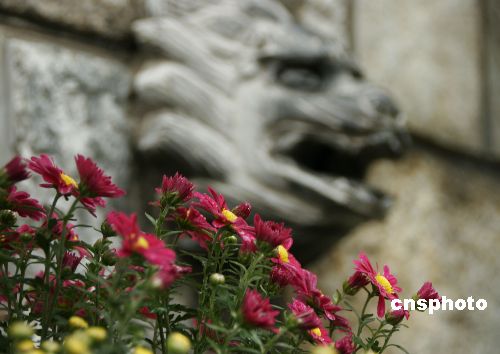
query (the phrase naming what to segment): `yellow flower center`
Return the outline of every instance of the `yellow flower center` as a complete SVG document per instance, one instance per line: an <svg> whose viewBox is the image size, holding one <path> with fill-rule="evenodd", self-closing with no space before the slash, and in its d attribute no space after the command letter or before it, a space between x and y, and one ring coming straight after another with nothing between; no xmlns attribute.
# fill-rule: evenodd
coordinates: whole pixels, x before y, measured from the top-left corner
<svg viewBox="0 0 500 354"><path fill-rule="evenodd" d="M134 244L134 249L138 250L143 249L148 249L149 245L148 241L142 236L140 236Z"/></svg>
<svg viewBox="0 0 500 354"><path fill-rule="evenodd" d="M379 285L383 287L387 293L391 294L393 293L393 289L391 284L386 277L378 273L375 278Z"/></svg>
<svg viewBox="0 0 500 354"><path fill-rule="evenodd" d="M315 328L310 330L311 334L313 334L317 336L321 336L322 335L321 331L319 327L317 327Z"/></svg>
<svg viewBox="0 0 500 354"><path fill-rule="evenodd" d="M284 263L289 263L289 258L288 251L281 245L279 245L276 249L279 260Z"/></svg>
<svg viewBox="0 0 500 354"><path fill-rule="evenodd" d="M233 223L237 220L237 216L234 213L227 209L223 209L222 212L223 216L230 222Z"/></svg>
<svg viewBox="0 0 500 354"><path fill-rule="evenodd" d="M75 180L71 177L61 172L60 177L66 185L66 186L70 186L71 185L75 188L79 187Z"/></svg>

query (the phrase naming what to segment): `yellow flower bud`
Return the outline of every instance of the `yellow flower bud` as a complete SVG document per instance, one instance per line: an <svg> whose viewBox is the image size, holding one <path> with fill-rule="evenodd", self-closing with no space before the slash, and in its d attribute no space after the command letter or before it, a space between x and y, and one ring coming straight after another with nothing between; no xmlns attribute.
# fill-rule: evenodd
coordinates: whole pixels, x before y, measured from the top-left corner
<svg viewBox="0 0 500 354"><path fill-rule="evenodd" d="M139 346L135 348L133 354L152 354L154 353L150 350L141 346Z"/></svg>
<svg viewBox="0 0 500 354"><path fill-rule="evenodd" d="M29 325L27 323L18 321L19 322L15 322L9 326L8 332L9 336L10 337L14 339L21 339L30 338L33 334L34 333L33 328Z"/></svg>
<svg viewBox="0 0 500 354"><path fill-rule="evenodd" d="M89 345L89 337L82 332L77 332L65 338L63 346L66 351L70 354L90 354Z"/></svg>
<svg viewBox="0 0 500 354"><path fill-rule="evenodd" d="M182 334L178 332L173 332L168 336L167 340L167 344L168 352L172 354L184 354L188 353L191 348L191 342L189 338Z"/></svg>
<svg viewBox="0 0 500 354"><path fill-rule="evenodd" d="M316 346L312 349L310 353L313 354L340 354L338 350L332 346L329 346L323 345L321 346Z"/></svg>
<svg viewBox="0 0 500 354"><path fill-rule="evenodd" d="M18 351L22 352L26 352L32 349L34 349L34 346L32 341L28 339L25 339L18 343L17 343L16 347Z"/></svg>
<svg viewBox="0 0 500 354"><path fill-rule="evenodd" d="M84 319L78 316L71 316L68 322L71 327L78 328L88 328L89 325L88 324Z"/></svg>
<svg viewBox="0 0 500 354"><path fill-rule="evenodd" d="M97 341L102 341L106 339L107 338L107 334L106 330L102 327L92 326L85 330L86 333L92 340Z"/></svg>
<svg viewBox="0 0 500 354"><path fill-rule="evenodd" d="M59 343L52 341L45 341L41 343L41 348L48 353L54 353L58 351L59 351L60 347Z"/></svg>

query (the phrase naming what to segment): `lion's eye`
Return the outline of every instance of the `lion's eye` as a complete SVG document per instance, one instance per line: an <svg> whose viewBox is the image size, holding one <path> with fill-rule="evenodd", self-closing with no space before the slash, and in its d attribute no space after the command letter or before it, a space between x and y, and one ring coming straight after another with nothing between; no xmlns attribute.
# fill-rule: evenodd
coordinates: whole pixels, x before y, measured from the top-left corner
<svg viewBox="0 0 500 354"><path fill-rule="evenodd" d="M301 62L285 61L278 65L275 73L277 82L287 87L299 90L310 91L315 91L320 89L323 87L325 80L325 75L324 64L320 61Z"/></svg>

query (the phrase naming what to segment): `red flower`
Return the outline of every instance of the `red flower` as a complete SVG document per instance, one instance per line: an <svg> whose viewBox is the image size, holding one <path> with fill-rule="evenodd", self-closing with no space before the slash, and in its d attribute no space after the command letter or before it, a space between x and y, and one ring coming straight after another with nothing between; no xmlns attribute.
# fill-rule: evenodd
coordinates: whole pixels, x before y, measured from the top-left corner
<svg viewBox="0 0 500 354"><path fill-rule="evenodd" d="M83 255L76 255L75 253L69 252L65 252L62 263L63 267L63 269L71 273L75 272L83 257Z"/></svg>
<svg viewBox="0 0 500 354"><path fill-rule="evenodd" d="M385 299L391 300L397 298L397 293L403 290L397 286L397 280L394 275L391 274L389 267L385 265L383 274L376 272L365 254L362 251L359 256L359 260L354 260L355 270L367 276L370 281L377 290L379 295L379 299L377 309L377 314L381 319L385 313Z"/></svg>
<svg viewBox="0 0 500 354"><path fill-rule="evenodd" d="M0 186L7 188L13 184L29 178L30 175L26 168L24 161L21 157L17 156L8 162L0 172L0 182L1 180ZM7 180L4 182L4 178Z"/></svg>
<svg viewBox="0 0 500 354"><path fill-rule="evenodd" d="M271 259L272 262L276 264L271 271L271 280L281 286L291 285L297 288L300 284L303 270L300 264L295 258L288 250L288 249L281 245L276 248L276 257Z"/></svg>
<svg viewBox="0 0 500 354"><path fill-rule="evenodd" d="M266 242L270 244L274 247L281 245L287 249L289 249L293 243L292 236L292 231L290 228L286 228L283 223L280 224L273 221L263 221L260 216L261 215L256 214L254 218L255 235L256 239Z"/></svg>
<svg viewBox="0 0 500 354"><path fill-rule="evenodd" d="M370 283L369 279L362 273L358 271L356 271L345 283L344 281L343 288L344 292L349 295L355 295L359 289L360 289Z"/></svg>
<svg viewBox="0 0 500 354"><path fill-rule="evenodd" d="M244 320L249 324L254 326L272 330L275 324L276 318L280 311L273 310L269 299L267 298L264 299L257 290L247 290L243 300L242 308L242 312Z"/></svg>
<svg viewBox="0 0 500 354"><path fill-rule="evenodd" d="M335 342L335 347L339 353L340 354L351 354L355 353L356 349L356 345L354 343L352 339L352 333L345 336L339 340Z"/></svg>
<svg viewBox="0 0 500 354"><path fill-rule="evenodd" d="M174 205L185 202L189 201L193 197L194 185L186 178L177 172L174 176L168 177L164 175L162 179L162 184L161 188L155 188L156 192L160 195L160 201L152 203L154 205L164 207L168 205Z"/></svg>
<svg viewBox="0 0 500 354"><path fill-rule="evenodd" d="M52 159L47 154L41 154L40 157L32 157L29 163L29 168L40 175L46 183L39 185L45 188L55 188L60 194L65 195L73 193L78 187L76 181L71 177L65 174L62 169L56 166Z"/></svg>
<svg viewBox="0 0 500 354"><path fill-rule="evenodd" d="M78 193L81 197L82 204L95 216L95 212L96 206L104 207L106 204L102 197L115 198L125 195L125 192L112 183L110 176L105 175L103 170L96 165L92 160L81 155L76 155L75 161L80 178Z"/></svg>
<svg viewBox="0 0 500 354"><path fill-rule="evenodd" d="M244 219L248 218L250 214L252 209L251 205L247 202L243 202L235 207L232 211L235 215Z"/></svg>
<svg viewBox="0 0 500 354"><path fill-rule="evenodd" d="M30 196L27 192L17 191L17 187L13 186L8 189L7 202L7 207L12 210L16 212L23 217L29 217L35 220L39 220L45 216L45 213L43 208L36 199L30 198Z"/></svg>
<svg viewBox="0 0 500 354"><path fill-rule="evenodd" d="M402 309L398 309L400 310L394 310L390 312L388 312L385 316L386 321L393 326L399 324L403 319L404 318L409 319L409 311Z"/></svg>
<svg viewBox="0 0 500 354"><path fill-rule="evenodd" d="M433 287L431 282L425 282L419 290L418 289L417 296L417 300L420 299L428 300L432 299L436 299L441 301L441 297L438 293Z"/></svg>
<svg viewBox="0 0 500 354"><path fill-rule="evenodd" d="M348 321L343 317L338 315L337 312L342 311L341 307L334 304L330 298L322 293L317 287L317 276L313 273L307 270L303 270L301 274L301 281L297 289L300 299L308 303L319 312L324 314L325 318L333 322L333 325L347 329L349 329Z"/></svg>
<svg viewBox="0 0 500 354"><path fill-rule="evenodd" d="M205 217L197 210L192 207L187 208L183 207L179 207L176 211L174 218L177 223L179 227L184 232L180 235L187 235L197 242L203 248L207 249L207 242L209 242L213 239L210 233L216 232L216 229L211 226L207 221Z"/></svg>
<svg viewBox="0 0 500 354"><path fill-rule="evenodd" d="M117 253L118 257L127 257L133 254L138 254L142 256L151 263L157 265L170 264L174 261L176 256L174 251L166 247L163 241L157 238L153 235L142 232L138 227L136 213L129 216L119 212L112 212L108 214L107 221L115 231L123 238L122 247Z"/></svg>
<svg viewBox="0 0 500 354"><path fill-rule="evenodd" d="M321 321L316 313L313 308L305 304L301 301L295 298L288 306L297 319L299 323L299 327L307 330L316 328L321 326Z"/></svg>
<svg viewBox="0 0 500 354"><path fill-rule="evenodd" d="M309 334L316 343L322 345L328 344L332 343L332 339L329 337L328 332L324 327L325 326L321 325L308 331Z"/></svg>
<svg viewBox="0 0 500 354"><path fill-rule="evenodd" d="M231 227L242 239L241 252L252 252L256 251L255 238L255 231L253 227L249 226L243 218L235 214L233 211L229 210L224 197L208 186L208 190L211 195L199 193L195 193L195 197L200 201L192 206L199 207L212 214L216 218L211 224L218 229L227 226Z"/></svg>

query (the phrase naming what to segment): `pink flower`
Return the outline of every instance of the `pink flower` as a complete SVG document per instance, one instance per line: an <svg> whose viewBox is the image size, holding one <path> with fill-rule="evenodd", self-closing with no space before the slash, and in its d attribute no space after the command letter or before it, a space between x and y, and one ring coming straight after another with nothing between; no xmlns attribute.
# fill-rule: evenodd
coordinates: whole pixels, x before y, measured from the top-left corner
<svg viewBox="0 0 500 354"><path fill-rule="evenodd" d="M31 170L40 175L46 183L39 185L45 188L55 188L61 195L68 195L74 192L79 186L73 178L63 172L63 170L56 166L53 160L47 154L41 154L40 157L32 157L28 165Z"/></svg>
<svg viewBox="0 0 500 354"><path fill-rule="evenodd" d="M397 286L397 280L395 276L390 273L389 267L385 265L383 274L376 272L365 254L361 252L358 260L354 260L355 270L365 275L376 289L379 295L377 310L377 314L381 319L385 313L385 299L391 300L397 298L397 293L402 292L401 288Z"/></svg>
<svg viewBox="0 0 500 354"><path fill-rule="evenodd" d="M304 269L301 275L301 281L298 286L297 291L300 299L309 304L320 313L323 313L326 319L330 320L334 326L340 327L345 329L349 329L348 321L343 317L338 315L337 312L342 311L341 307L334 304L330 298L322 293L317 287L317 276L313 273Z"/></svg>
<svg viewBox="0 0 500 354"><path fill-rule="evenodd" d="M295 287L299 287L302 278L302 274L303 270L300 263L296 259L293 254L288 251L288 249L281 245L280 245L275 249L276 257L270 260L276 265L272 268L270 276L272 281L283 287L287 285L291 285Z"/></svg>
<svg viewBox="0 0 500 354"><path fill-rule="evenodd" d="M287 249L289 249L293 243L292 236L292 231L290 228L286 228L283 223L280 224L273 221L263 221L260 216L261 215L256 214L254 218L255 235L256 239L267 242L274 247L281 245Z"/></svg>
<svg viewBox="0 0 500 354"><path fill-rule="evenodd" d="M211 195L199 193L195 193L195 197L200 201L192 205L203 209L213 215L216 219L211 223L215 228L219 229L226 226L231 228L241 237L242 241L241 252L256 252L255 237L255 231L253 227L249 226L243 218L233 213L233 211L229 210L224 197L208 186L208 190Z"/></svg>
<svg viewBox="0 0 500 354"><path fill-rule="evenodd" d="M257 290L247 290L243 300L242 308L242 312L245 322L249 324L254 326L272 330L275 324L276 318L280 311L273 310L269 299L267 298L264 299Z"/></svg>
<svg viewBox="0 0 500 354"><path fill-rule="evenodd" d="M30 175L26 168L24 160L20 157L16 156L8 162L0 172L0 187L7 188L16 183L29 178ZM3 181L5 177L6 181Z"/></svg>
<svg viewBox="0 0 500 354"><path fill-rule="evenodd" d="M332 339L329 337L328 332L324 327L325 326L321 325L317 327L309 330L308 332L311 337L314 341L316 343L322 345L324 345L332 343Z"/></svg>
<svg viewBox="0 0 500 354"><path fill-rule="evenodd" d="M136 213L129 216L123 213L117 212L112 212L108 214L107 221L111 226L123 239L121 249L117 252L118 257L127 257L133 254L141 255L151 263L156 265L169 264L173 263L176 257L175 252L165 246L164 242L153 235L142 232L138 227Z"/></svg>
<svg viewBox="0 0 500 354"><path fill-rule="evenodd" d="M432 299L436 299L441 301L441 297L438 293L433 287L431 282L425 282L419 290L418 289L417 296L417 300L420 299L428 300Z"/></svg>
<svg viewBox="0 0 500 354"><path fill-rule="evenodd" d="M162 184L161 188L155 188L156 192L160 195L160 201L152 204L164 207L168 205L174 205L185 202L189 201L193 196L194 189L194 185L186 178L177 172L174 176L168 177L164 175L162 180Z"/></svg>
<svg viewBox="0 0 500 354"><path fill-rule="evenodd" d="M174 218L176 222L179 227L184 232L180 235L187 235L197 242L203 248L207 249L207 242L212 241L211 233L215 233L216 229L209 224L204 216L197 210L192 207L187 208L183 207L178 207L173 218Z"/></svg>
<svg viewBox="0 0 500 354"><path fill-rule="evenodd" d="M390 312L388 312L385 316L386 321L393 326L399 324L404 318L409 319L409 311L402 309L398 309L400 310L394 310Z"/></svg>
<svg viewBox="0 0 500 354"><path fill-rule="evenodd" d="M246 219L248 218L250 214L252 209L251 205L247 202L243 202L235 207L232 211L235 215L244 219Z"/></svg>
<svg viewBox="0 0 500 354"><path fill-rule="evenodd" d="M301 301L295 298L288 306L297 319L299 323L299 327L307 330L316 328L321 326L321 321L316 313L313 308L305 304Z"/></svg>
<svg viewBox="0 0 500 354"><path fill-rule="evenodd" d="M62 263L63 267L63 269L70 273L74 273L75 272L83 257L82 255L76 255L75 253L69 252L65 252Z"/></svg>
<svg viewBox="0 0 500 354"><path fill-rule="evenodd" d="M369 279L362 273L358 271L356 271L343 285L343 290L346 294L351 295L355 295L359 290L360 289L370 283Z"/></svg>
<svg viewBox="0 0 500 354"><path fill-rule="evenodd" d="M35 220L41 220L45 215L44 209L36 199L30 198L30 196L27 192L17 191L16 186L12 186L8 189L7 202L7 207L12 210L16 212L23 217L29 217Z"/></svg>
<svg viewBox="0 0 500 354"><path fill-rule="evenodd" d="M335 342L335 347L339 353L340 354L351 354L355 353L356 347L352 339L352 333L350 333L339 340Z"/></svg>
<svg viewBox="0 0 500 354"><path fill-rule="evenodd" d="M107 221L111 226L123 239L121 248L117 253L117 257L128 257L134 254L140 255L150 263L158 267L158 271L156 277L161 283L163 287L167 287L181 275L192 270L188 267L180 267L174 264L176 256L175 252L165 246L164 242L153 235L142 232L139 228L137 222L137 216L134 214L128 216L123 213L115 212L108 213Z"/></svg>
<svg viewBox="0 0 500 354"><path fill-rule="evenodd" d="M115 198L125 195L125 192L112 183L110 176L105 175L103 170L96 165L92 160L81 155L76 155L75 161L80 178L80 183L78 189L78 194L81 198L82 204L94 215L97 206L104 207L106 204L102 197Z"/></svg>

